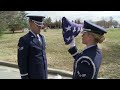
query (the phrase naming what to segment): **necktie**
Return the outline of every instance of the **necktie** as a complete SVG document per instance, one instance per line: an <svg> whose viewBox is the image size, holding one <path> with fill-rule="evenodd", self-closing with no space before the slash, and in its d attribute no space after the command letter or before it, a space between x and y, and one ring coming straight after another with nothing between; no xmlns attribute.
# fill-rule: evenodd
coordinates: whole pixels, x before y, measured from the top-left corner
<svg viewBox="0 0 120 90"><path fill-rule="evenodd" d="M37 35L37 37L40 43L42 44L42 43L41 39L39 35Z"/></svg>

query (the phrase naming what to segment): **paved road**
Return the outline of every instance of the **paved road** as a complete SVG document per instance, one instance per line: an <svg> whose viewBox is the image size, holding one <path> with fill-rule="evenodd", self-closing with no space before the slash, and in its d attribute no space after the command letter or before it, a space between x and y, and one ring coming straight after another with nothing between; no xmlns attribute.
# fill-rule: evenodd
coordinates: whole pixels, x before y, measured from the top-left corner
<svg viewBox="0 0 120 90"><path fill-rule="evenodd" d="M0 79L20 79L20 77L19 70L15 68L8 67L4 66L0 66ZM70 79L72 78L62 76L61 78L61 75L57 74L57 75L48 74L48 79Z"/></svg>

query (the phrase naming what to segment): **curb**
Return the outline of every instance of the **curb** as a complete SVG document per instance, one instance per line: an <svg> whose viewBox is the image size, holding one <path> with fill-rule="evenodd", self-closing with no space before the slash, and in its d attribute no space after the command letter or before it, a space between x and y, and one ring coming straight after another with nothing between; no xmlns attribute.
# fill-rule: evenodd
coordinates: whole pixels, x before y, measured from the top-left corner
<svg viewBox="0 0 120 90"><path fill-rule="evenodd" d="M63 70L56 69L50 68L48 68L48 73L53 74L59 74L63 76L72 78L72 72L67 71ZM0 65L5 66L16 68L18 69L18 65L16 63L10 62L0 61Z"/></svg>

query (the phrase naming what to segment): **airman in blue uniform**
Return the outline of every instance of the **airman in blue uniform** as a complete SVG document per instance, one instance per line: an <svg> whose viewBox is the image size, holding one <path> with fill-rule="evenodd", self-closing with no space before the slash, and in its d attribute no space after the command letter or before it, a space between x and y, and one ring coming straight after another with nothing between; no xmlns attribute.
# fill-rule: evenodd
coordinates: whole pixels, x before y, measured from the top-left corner
<svg viewBox="0 0 120 90"><path fill-rule="evenodd" d="M79 53L75 44L75 38L73 37L74 38L72 42L68 45L70 45L70 49L67 51L73 56L74 60L73 76L73 79L97 79L98 74L102 59L102 55L101 51L98 46L98 45L96 44L101 43L105 40L104 34L107 33L105 29L95 24L88 21L84 21L83 29L82 34L82 43L86 45L86 48L80 53Z"/></svg>
<svg viewBox="0 0 120 90"><path fill-rule="evenodd" d="M40 31L43 26L43 19L46 17L42 16L38 16L28 15L27 17L29 18L29 22L30 30L27 34L21 37L20 38L18 44L18 56L17 54L18 61L18 65L20 72L21 78L24 79L47 79L47 73L48 75L47 66L46 49L46 44L44 36L40 34Z"/></svg>

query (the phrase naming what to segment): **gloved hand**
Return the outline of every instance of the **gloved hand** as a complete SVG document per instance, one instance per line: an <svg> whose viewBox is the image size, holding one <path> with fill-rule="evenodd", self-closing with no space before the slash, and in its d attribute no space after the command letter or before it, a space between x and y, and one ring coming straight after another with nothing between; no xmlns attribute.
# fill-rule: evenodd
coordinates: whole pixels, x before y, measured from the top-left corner
<svg viewBox="0 0 120 90"><path fill-rule="evenodd" d="M74 47L75 45L75 38L76 37L72 36L72 42L69 44L70 48Z"/></svg>

